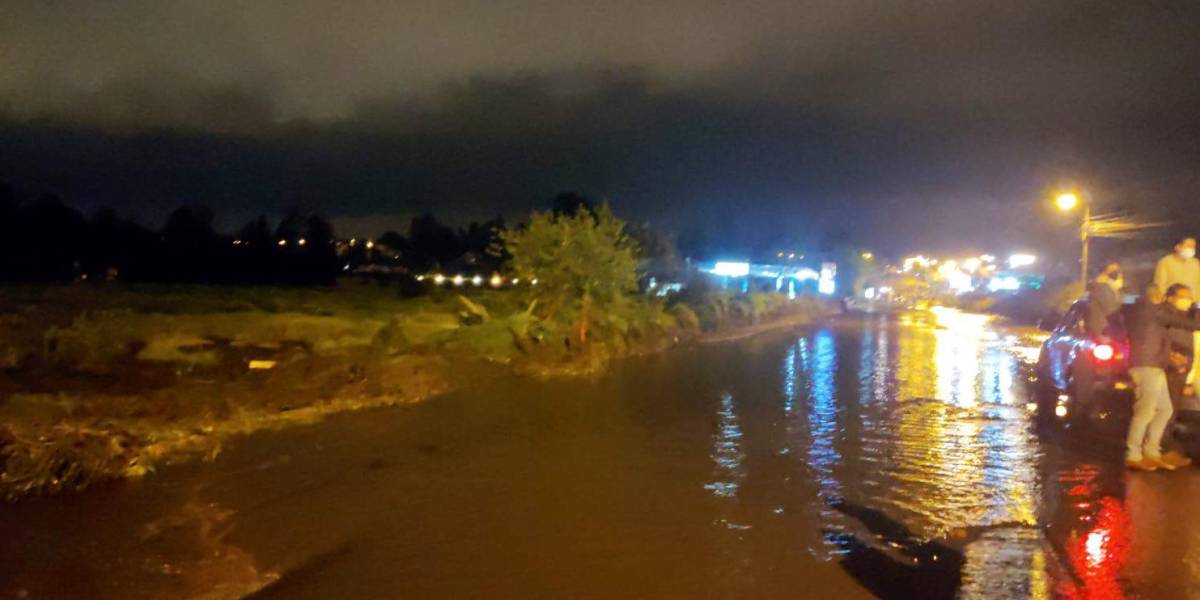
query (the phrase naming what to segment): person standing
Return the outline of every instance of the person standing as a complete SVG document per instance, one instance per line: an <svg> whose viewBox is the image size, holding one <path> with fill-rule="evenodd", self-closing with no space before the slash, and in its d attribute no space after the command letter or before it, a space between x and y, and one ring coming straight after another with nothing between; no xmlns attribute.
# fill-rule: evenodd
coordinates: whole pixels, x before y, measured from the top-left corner
<svg viewBox="0 0 1200 600"><path fill-rule="evenodd" d="M1154 285L1150 285L1132 310L1127 321L1130 343L1130 373L1135 389L1135 402L1127 436L1126 451L1126 464L1129 468L1152 471L1160 469L1173 470L1177 465L1163 461L1161 453L1161 440L1173 413L1166 375L1171 363L1168 328L1173 327L1191 331L1200 330L1200 322L1174 315L1163 308L1164 294Z"/></svg>
<svg viewBox="0 0 1200 600"><path fill-rule="evenodd" d="M1164 292L1172 286L1180 283L1196 293L1200 293L1200 259L1196 258L1197 240L1192 237L1186 237L1179 240L1174 247L1173 253L1165 256L1159 260L1156 266L1154 276L1154 284ZM1186 378L1186 384L1194 384L1200 376L1200 361L1195 361ZM1200 348L1200 332L1193 333L1193 345Z"/></svg>
<svg viewBox="0 0 1200 600"><path fill-rule="evenodd" d="M1187 237L1178 241L1174 248L1174 252L1165 256L1158 261L1155 270L1153 283L1159 290L1164 292L1173 285L1180 284L1187 286L1191 290L1200 290L1200 259L1196 259L1196 251L1197 243L1195 238Z"/></svg>
<svg viewBox="0 0 1200 600"><path fill-rule="evenodd" d="M1120 309L1122 303L1121 292L1123 285L1123 279L1119 263L1114 261L1106 264L1102 272L1089 286L1085 317L1085 325L1088 333L1094 338L1101 338L1107 335L1107 330L1110 323L1110 317Z"/></svg>
<svg viewBox="0 0 1200 600"><path fill-rule="evenodd" d="M1169 358L1166 370L1167 386L1173 409L1173 422L1178 424L1184 407L1183 403L1188 375L1194 359L1194 331L1169 326L1167 333L1168 337ZM1174 284L1166 290L1163 308L1176 319L1192 319L1191 310L1194 300L1191 290L1182 284ZM1165 437L1164 446L1173 448L1163 453L1162 458L1163 462L1179 467L1189 466L1193 461L1183 452L1183 446L1172 433L1168 433ZM1176 426L1168 425L1168 432L1177 432Z"/></svg>

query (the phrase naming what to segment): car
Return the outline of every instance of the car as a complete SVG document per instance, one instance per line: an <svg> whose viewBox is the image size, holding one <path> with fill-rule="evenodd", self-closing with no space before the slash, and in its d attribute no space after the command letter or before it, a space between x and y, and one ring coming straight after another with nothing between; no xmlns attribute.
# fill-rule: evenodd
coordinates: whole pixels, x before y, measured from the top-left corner
<svg viewBox="0 0 1200 600"><path fill-rule="evenodd" d="M1050 334L1041 347L1035 374L1037 384L1035 397L1038 414L1047 418L1053 417L1073 422L1096 418L1105 419L1116 409L1130 406L1128 399L1133 387L1128 372L1129 341L1124 325L1125 315L1132 305L1126 303L1119 312L1109 319L1109 326L1102 337L1089 335L1085 326L1088 302L1085 298L1075 302L1058 322L1048 329Z"/></svg>

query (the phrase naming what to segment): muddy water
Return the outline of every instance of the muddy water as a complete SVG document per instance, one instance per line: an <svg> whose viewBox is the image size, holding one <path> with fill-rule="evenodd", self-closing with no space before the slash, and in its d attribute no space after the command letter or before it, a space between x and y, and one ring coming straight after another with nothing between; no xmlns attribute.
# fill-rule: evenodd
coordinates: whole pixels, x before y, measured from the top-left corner
<svg viewBox="0 0 1200 600"><path fill-rule="evenodd" d="M1190 473L1128 477L1119 469L1120 445L1104 433L1035 429L1027 409L1026 364L1035 358L1036 338L992 325L984 316L939 312L849 317L814 327L687 349L625 363L597 383L543 382L503 378L413 407L342 415L316 426L254 436L234 443L215 463L180 465L136 483L4 507L0 521L0 597L295 598L678 598L1035 597L1188 597L1200 575L1200 519L1182 498L1200 498L1200 479Z"/></svg>

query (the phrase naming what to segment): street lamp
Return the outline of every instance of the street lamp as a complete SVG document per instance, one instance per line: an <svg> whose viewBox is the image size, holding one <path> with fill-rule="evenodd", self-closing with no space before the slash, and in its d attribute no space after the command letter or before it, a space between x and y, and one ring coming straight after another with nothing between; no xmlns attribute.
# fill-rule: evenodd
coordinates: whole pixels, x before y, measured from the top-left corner
<svg viewBox="0 0 1200 600"><path fill-rule="evenodd" d="M1091 216L1090 205L1086 198L1080 196L1075 193L1067 192L1057 196L1055 203L1059 209L1065 212L1069 212L1079 205L1083 205L1082 219L1080 227L1080 236L1082 248L1081 255L1081 284L1086 288L1087 284L1089 237Z"/></svg>
<svg viewBox="0 0 1200 600"><path fill-rule="evenodd" d="M1056 199L1056 204L1060 210L1069 211L1075 208L1079 201L1077 195L1073 193L1062 193Z"/></svg>

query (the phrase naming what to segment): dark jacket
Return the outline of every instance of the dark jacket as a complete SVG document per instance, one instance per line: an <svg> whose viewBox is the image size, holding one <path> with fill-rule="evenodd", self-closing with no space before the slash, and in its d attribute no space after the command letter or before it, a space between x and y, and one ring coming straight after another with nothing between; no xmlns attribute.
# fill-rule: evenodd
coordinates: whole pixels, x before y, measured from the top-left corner
<svg viewBox="0 0 1200 600"><path fill-rule="evenodd" d="M1171 342L1169 329L1174 328L1187 331L1200 330L1200 322L1183 316L1166 304L1152 304L1142 297L1133 307L1126 319L1130 345L1130 367L1148 367L1167 368Z"/></svg>
<svg viewBox="0 0 1200 600"><path fill-rule="evenodd" d="M1085 321L1087 332L1093 337L1098 337L1105 334L1110 322L1109 318L1121 308L1121 300L1110 285L1097 281L1091 284L1088 291L1088 301L1086 306Z"/></svg>
<svg viewBox="0 0 1200 600"><path fill-rule="evenodd" d="M1171 326L1168 330L1168 336L1171 350L1184 355L1190 359L1193 354L1194 337L1192 331ZM1168 303L1164 303L1164 310L1181 318L1192 319L1189 312L1180 310Z"/></svg>

